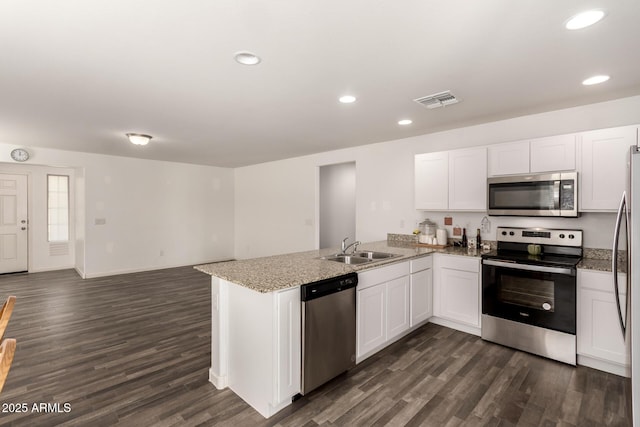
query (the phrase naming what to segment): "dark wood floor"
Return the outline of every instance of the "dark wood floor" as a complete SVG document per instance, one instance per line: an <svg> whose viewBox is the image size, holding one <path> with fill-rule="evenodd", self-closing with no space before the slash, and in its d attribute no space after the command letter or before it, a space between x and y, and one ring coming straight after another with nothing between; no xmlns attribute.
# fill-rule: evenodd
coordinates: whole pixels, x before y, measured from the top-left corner
<svg viewBox="0 0 640 427"><path fill-rule="evenodd" d="M207 381L210 362L210 277L188 267L81 281L73 271L0 276L0 296L15 294L18 298L6 336L18 339L16 358L0 398L0 425L31 426L235 426L419 426L626 426L623 378L582 367L575 368L482 341L476 336L429 324L266 420L227 389L219 392ZM34 411L33 404L50 404L47 412ZM26 412L15 412L17 404L27 403ZM70 412L65 412L64 403L70 404Z"/></svg>

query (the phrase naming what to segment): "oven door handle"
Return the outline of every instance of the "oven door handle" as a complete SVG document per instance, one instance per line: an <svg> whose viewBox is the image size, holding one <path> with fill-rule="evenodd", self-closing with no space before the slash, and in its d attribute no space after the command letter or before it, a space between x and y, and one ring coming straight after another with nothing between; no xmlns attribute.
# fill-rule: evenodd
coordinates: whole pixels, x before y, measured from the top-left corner
<svg viewBox="0 0 640 427"><path fill-rule="evenodd" d="M482 261L484 265L494 266L507 268L517 270L522 270L538 272L549 273L561 274L575 276L575 269L570 268L554 267L541 266L537 265L523 264L507 261L486 259Z"/></svg>

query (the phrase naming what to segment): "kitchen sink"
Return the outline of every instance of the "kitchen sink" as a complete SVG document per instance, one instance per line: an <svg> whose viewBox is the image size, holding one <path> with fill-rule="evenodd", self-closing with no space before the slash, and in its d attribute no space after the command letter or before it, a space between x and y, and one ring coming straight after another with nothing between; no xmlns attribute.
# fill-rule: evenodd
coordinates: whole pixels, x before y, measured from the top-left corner
<svg viewBox="0 0 640 427"><path fill-rule="evenodd" d="M382 252L368 251L362 251L351 254L354 256L376 260L386 259L401 256L401 255L394 254Z"/></svg>
<svg viewBox="0 0 640 427"><path fill-rule="evenodd" d="M401 255L386 253L382 252L368 251L361 251L351 254L343 254L341 253L323 257L321 259L348 264L361 264L388 259L401 256Z"/></svg>
<svg viewBox="0 0 640 427"><path fill-rule="evenodd" d="M346 264L361 264L370 262L374 261L372 259L341 254L327 257L322 257L322 259L338 262Z"/></svg>

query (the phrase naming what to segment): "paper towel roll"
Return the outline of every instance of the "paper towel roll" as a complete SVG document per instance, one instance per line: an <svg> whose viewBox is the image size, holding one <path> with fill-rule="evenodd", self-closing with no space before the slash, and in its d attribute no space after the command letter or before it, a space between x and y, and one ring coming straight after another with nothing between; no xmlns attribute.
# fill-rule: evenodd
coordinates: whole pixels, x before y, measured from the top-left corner
<svg viewBox="0 0 640 427"><path fill-rule="evenodd" d="M436 233L437 239L437 244L440 245L446 245L447 243L447 230L445 229L438 229Z"/></svg>

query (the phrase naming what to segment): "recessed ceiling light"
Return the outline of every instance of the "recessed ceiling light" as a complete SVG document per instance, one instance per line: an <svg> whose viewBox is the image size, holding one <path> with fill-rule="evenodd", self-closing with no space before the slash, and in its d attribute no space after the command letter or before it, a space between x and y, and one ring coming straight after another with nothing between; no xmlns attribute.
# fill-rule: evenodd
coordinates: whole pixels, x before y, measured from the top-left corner
<svg viewBox="0 0 640 427"><path fill-rule="evenodd" d="M605 12L601 10L587 10L589 11L582 12L574 16L567 21L565 25L566 29L572 30L581 29L592 25L598 22L605 16Z"/></svg>
<svg viewBox="0 0 640 427"><path fill-rule="evenodd" d="M243 65L256 65L261 62L261 58L254 54L250 52L246 51L241 51L235 53L234 57L237 62Z"/></svg>
<svg viewBox="0 0 640 427"><path fill-rule="evenodd" d="M397 124L402 125L408 125L412 124L412 120L408 119L403 119L397 122L399 123Z"/></svg>
<svg viewBox="0 0 640 427"><path fill-rule="evenodd" d="M127 133L126 135L131 143L135 144L136 145L147 145L152 138L152 136L143 134L131 133Z"/></svg>
<svg viewBox="0 0 640 427"><path fill-rule="evenodd" d="M593 85L605 82L609 80L611 78L607 75L597 75L586 79L581 83L584 85Z"/></svg>
<svg viewBox="0 0 640 427"><path fill-rule="evenodd" d="M339 102L344 103L352 103L356 101L356 97L351 95L344 95L339 98Z"/></svg>

